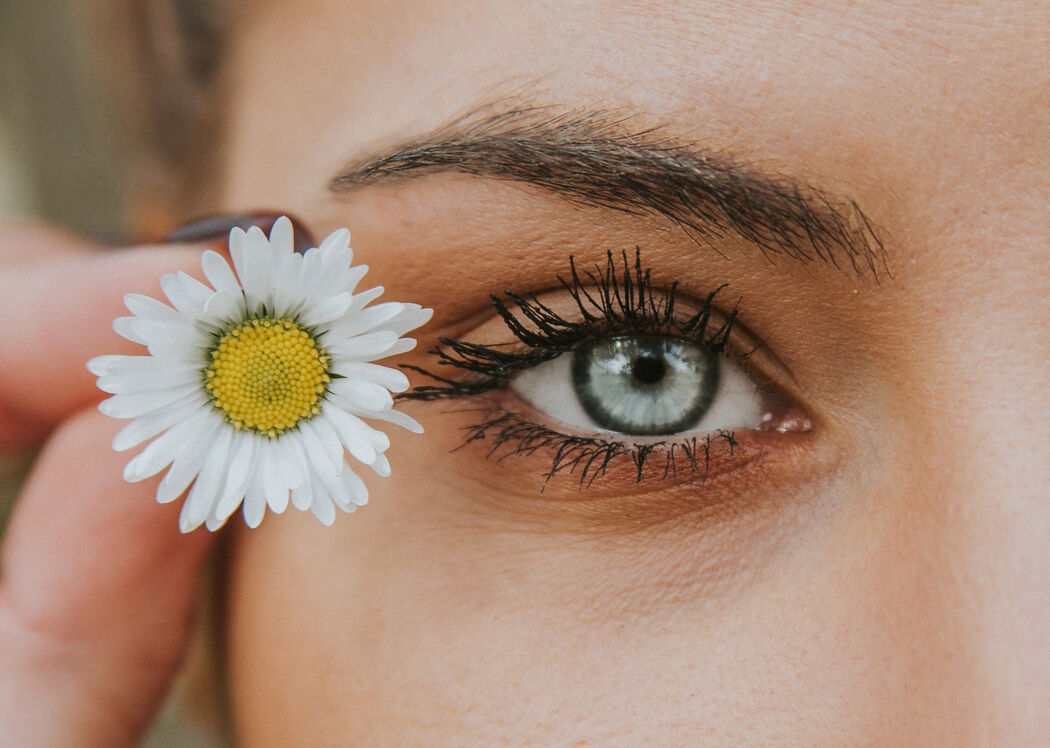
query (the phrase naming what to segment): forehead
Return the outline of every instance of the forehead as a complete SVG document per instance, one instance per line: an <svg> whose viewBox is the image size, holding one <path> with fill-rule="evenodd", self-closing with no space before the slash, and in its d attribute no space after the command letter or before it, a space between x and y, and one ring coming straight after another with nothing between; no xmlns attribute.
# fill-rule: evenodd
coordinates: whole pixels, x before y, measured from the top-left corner
<svg viewBox="0 0 1050 748"><path fill-rule="evenodd" d="M348 98L382 96L384 107L417 114L425 107L438 119L490 88L502 92L527 84L555 95L585 91L612 104L636 104L683 116L703 115L705 127L717 127L725 104L732 104L734 122L745 112L768 119L772 103L788 108L775 116L795 116L843 96L857 96L859 109L843 112L842 127L861 125L876 112L863 101L888 96L893 101L928 90L940 100L922 103L935 107L962 94L997 89L1001 99L1017 101L1020 91L1047 91L1045 52L1050 35L1050 10L1043 4L1015 4L1009 14L997 12L993 3L948 8L947 4L876 4L767 2L763 3L573 2L342 2L338 0L306 0L296 3L268 3L242 22L234 36L238 55L275 84L292 77L297 99L318 95L312 103L322 106L336 89ZM903 113L883 111L881 119Z"/></svg>
<svg viewBox="0 0 1050 748"><path fill-rule="evenodd" d="M750 3L714 4L567 2L407 2L349 3L338 0L309 0L261 5L235 29L229 74L234 163L247 162L249 154L280 152L304 179L316 180L337 161L437 127L482 104L510 95L535 103L618 111L701 138L707 148L740 151L753 160L834 181L846 162L852 187L921 175L927 183L956 181L961 168L981 169L991 159L1042 153L1050 118L1050 76L1044 55L1050 40L1050 5L1015 6L1009 15L977 4L963 8L938 5ZM255 174L258 191L279 189L289 178ZM238 195L249 186L234 182Z"/></svg>

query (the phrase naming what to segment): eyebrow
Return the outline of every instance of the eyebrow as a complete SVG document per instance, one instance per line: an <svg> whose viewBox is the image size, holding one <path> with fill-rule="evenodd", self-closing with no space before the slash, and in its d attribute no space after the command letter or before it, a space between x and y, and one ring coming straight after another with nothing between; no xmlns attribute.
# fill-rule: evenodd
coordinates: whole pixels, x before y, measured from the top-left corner
<svg viewBox="0 0 1050 748"><path fill-rule="evenodd" d="M805 263L818 260L878 279L880 270L889 274L884 247L874 226L854 199L837 196L786 175L760 172L739 161L672 138L663 127L632 130L632 118L599 112L557 114L549 107L526 107L484 114L479 109L426 136L404 143L384 155L347 165L330 181L329 188L337 193L444 172L518 182L556 193L578 203L636 215L657 215L670 220L699 242L709 244L735 236L758 246L768 257L785 256Z"/></svg>

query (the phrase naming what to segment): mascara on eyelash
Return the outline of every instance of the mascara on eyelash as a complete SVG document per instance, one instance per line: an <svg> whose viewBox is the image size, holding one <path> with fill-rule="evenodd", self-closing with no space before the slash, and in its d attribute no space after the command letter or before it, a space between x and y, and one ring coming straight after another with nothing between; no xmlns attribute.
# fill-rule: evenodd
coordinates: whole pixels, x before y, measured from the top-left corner
<svg viewBox="0 0 1050 748"><path fill-rule="evenodd" d="M569 280L558 275L558 283L570 295L580 316L580 320L569 320L540 301L534 293L520 294L506 290L503 298L495 294L490 295L494 309L524 349L513 350L504 345L489 345L441 336L437 347L429 351L437 360L437 367L449 367L467 373L462 378L444 376L424 367L405 364L400 366L423 375L438 384L416 386L398 398L428 401L442 399L470 397L502 387L514 373L529 369L585 344L615 335L660 334L680 337L718 355L724 353L738 314L738 308L735 304L717 328L711 329L715 298L728 287L723 283L700 303L697 312L683 318L677 312L678 304L677 281L664 290L653 287L650 268L643 268L640 248L636 248L633 263L629 259L626 251L622 252L622 273L618 268L612 252L607 252L605 266L581 271L571 255Z"/></svg>
<svg viewBox="0 0 1050 748"><path fill-rule="evenodd" d="M466 437L458 449L480 440L492 443L486 455L498 461L507 457L528 456L546 450L553 451L551 468L544 474L544 485L557 475L565 473L577 476L580 489L590 488L596 479L606 475L612 462L619 457L628 457L633 463L636 484L643 483L646 468L656 459L657 478L664 480L677 478L683 459L689 474L705 482L710 474L713 454L718 447L728 448L728 456L732 457L738 444L734 432L721 429L711 433L681 439L646 443L635 443L562 433L528 420L496 403L489 403L477 409L483 415L479 421L464 428ZM662 471L658 460L663 460Z"/></svg>
<svg viewBox="0 0 1050 748"><path fill-rule="evenodd" d="M612 252L607 252L605 266L581 271L571 256L569 280L558 275L559 284L571 297L581 319L571 321L541 302L535 294L503 293L509 304L493 293L490 297L496 312L524 350L513 350L504 345L487 345L443 337L431 352L440 366L462 370L467 376L458 379L405 363L401 366L422 374L438 384L418 386L398 398L430 401L479 397L505 386L514 374L523 372L587 344L619 335L659 334L684 339L713 354L724 354L738 311L735 305L716 328L712 324L715 298L727 287L723 284L705 298L695 312L683 317L677 310L677 283L661 290L653 286L650 270L642 265L640 248L636 248L632 264L626 252L621 253L622 272ZM737 444L734 432L722 429L703 435L647 443L562 433L524 418L487 397L475 410L482 414L479 421L464 428L465 439L458 449L475 442L490 441L489 457L498 460L513 456L530 456L541 451L551 452L552 465L544 474L545 483L560 473L576 474L581 491L606 474L614 460L623 456L632 460L636 483L642 483L647 465L654 465L658 478L676 478L681 470L706 482L711 469L712 452L723 446L731 457Z"/></svg>

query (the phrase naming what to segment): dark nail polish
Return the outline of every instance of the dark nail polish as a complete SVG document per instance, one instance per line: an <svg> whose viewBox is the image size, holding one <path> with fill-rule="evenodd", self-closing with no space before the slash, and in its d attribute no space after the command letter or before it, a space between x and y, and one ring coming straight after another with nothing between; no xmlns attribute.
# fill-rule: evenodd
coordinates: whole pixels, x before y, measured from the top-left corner
<svg viewBox="0 0 1050 748"><path fill-rule="evenodd" d="M269 212L252 212L250 213L226 214L205 217L188 222L176 228L163 238L166 243L196 243L214 240L226 244L230 230L236 227L246 230L253 226L258 227L268 235L274 223L282 214ZM283 214L288 216L293 225L294 245L296 251L301 253L316 245L310 232L300 220L288 214Z"/></svg>

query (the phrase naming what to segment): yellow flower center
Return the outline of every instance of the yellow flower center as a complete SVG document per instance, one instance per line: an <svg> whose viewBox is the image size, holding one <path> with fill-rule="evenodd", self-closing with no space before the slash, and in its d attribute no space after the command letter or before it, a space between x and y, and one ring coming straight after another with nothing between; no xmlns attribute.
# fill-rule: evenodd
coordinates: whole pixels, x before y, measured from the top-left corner
<svg viewBox="0 0 1050 748"><path fill-rule="evenodd" d="M249 319L223 334L211 354L211 362L205 372L205 385L215 407L222 411L234 428L253 430L273 437L320 413L320 401L330 380L328 373L329 358L311 334L289 319Z"/></svg>

